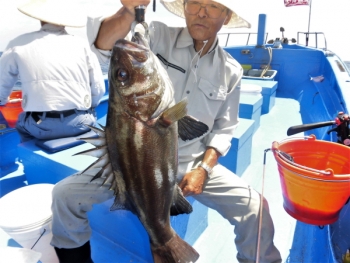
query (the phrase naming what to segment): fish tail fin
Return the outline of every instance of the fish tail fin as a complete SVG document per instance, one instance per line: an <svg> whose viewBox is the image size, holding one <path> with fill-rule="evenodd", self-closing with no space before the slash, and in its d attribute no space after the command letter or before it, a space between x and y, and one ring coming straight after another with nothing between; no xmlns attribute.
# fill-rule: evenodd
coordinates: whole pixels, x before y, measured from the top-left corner
<svg viewBox="0 0 350 263"><path fill-rule="evenodd" d="M197 261L199 257L198 252L190 245L182 239L175 233L174 237L169 240L164 246L158 247L152 247L152 251L154 263L175 263L179 262L184 263L193 263Z"/></svg>

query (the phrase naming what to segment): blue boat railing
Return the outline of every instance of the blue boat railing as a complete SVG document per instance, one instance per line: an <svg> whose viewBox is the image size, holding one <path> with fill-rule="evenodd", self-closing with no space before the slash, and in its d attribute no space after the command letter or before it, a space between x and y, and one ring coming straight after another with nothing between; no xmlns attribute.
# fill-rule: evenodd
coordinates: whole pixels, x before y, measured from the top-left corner
<svg viewBox="0 0 350 263"><path fill-rule="evenodd" d="M220 33L218 34L219 40L225 39L225 35L226 37L225 44L220 44L223 46L227 47L229 43L229 41L231 38L232 40L231 35L239 36L237 35L247 35L245 43L241 43L238 45L245 45L256 44L256 38L252 38L254 42L252 43L250 43L251 37L251 35L255 35L255 36L259 33L249 32L243 32L239 33L235 32L236 33L229 32L231 33L226 32L228 33ZM268 33L266 33L265 36L265 42L267 41ZM231 47L234 44L230 44ZM239 37L237 37L233 38L236 39Z"/></svg>
<svg viewBox="0 0 350 263"><path fill-rule="evenodd" d="M310 46L310 41L310 36L313 36L314 46L311 46L312 47L318 48L322 49L327 50L327 43L325 35L323 32L298 32L297 35L297 44L301 45ZM323 38L324 43L323 47L319 47L319 37L322 36ZM299 40L300 37L301 39L300 35L304 35L305 42L301 43L302 40Z"/></svg>
<svg viewBox="0 0 350 263"><path fill-rule="evenodd" d="M312 47L319 48L325 50L327 50L327 43L325 35L323 32L297 32L297 44ZM256 44L255 39L251 40L251 36L253 35L257 35L259 33L247 32L236 33L230 32L226 32L224 33L220 33L218 34L219 38L219 40L222 40L221 45L225 47L229 46L229 41L232 39L231 35L235 36L233 39L243 39L236 36L242 35L246 35L245 43L240 43L237 45L245 45ZM268 33L266 33L265 36L265 43L267 43ZM321 46L322 42L321 36L323 39L324 44L322 45ZM235 44L230 43L230 47L231 46ZM302 36L300 35L304 35L304 39ZM252 43L249 42L252 41Z"/></svg>

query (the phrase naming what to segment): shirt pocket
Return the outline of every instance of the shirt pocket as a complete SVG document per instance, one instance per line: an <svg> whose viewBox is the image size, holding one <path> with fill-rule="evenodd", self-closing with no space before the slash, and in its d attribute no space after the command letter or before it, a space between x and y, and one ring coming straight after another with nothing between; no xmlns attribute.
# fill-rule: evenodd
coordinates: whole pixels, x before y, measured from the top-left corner
<svg viewBox="0 0 350 263"><path fill-rule="evenodd" d="M196 95L191 97L189 101L194 102L190 106L190 115L193 112L194 117L207 124L211 130L213 126L215 121L220 113L222 106L225 102L227 94L227 88L221 87L219 85L215 85L210 82L206 80L201 78L198 84L198 87Z"/></svg>
<svg viewBox="0 0 350 263"><path fill-rule="evenodd" d="M208 81L202 78L201 78L198 85L199 89L203 92L208 99L213 100L221 101L225 101L227 94L227 87L222 85L215 85Z"/></svg>

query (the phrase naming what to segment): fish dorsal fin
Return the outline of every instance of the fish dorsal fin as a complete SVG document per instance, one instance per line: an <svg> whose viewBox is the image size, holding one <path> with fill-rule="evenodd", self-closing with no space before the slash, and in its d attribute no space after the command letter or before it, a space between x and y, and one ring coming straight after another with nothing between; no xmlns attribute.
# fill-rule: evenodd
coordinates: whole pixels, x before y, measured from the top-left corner
<svg viewBox="0 0 350 263"><path fill-rule="evenodd" d="M182 191L178 185L174 186L176 187L174 193L173 201L172 205L170 209L170 214L171 216L175 216L181 214L188 214L192 212L193 210L191 205L184 196L183 197Z"/></svg>
<svg viewBox="0 0 350 263"><path fill-rule="evenodd" d="M175 105L168 109L163 112L159 119L159 123L166 127L170 126L171 125L175 122L179 120L184 117L187 113L187 108L186 110L187 104L187 98L185 98Z"/></svg>
<svg viewBox="0 0 350 263"><path fill-rule="evenodd" d="M181 139L185 141L194 139L199 137L203 135L209 130L208 126L204 123L199 121L192 117L188 115L186 115L178 121L178 132Z"/></svg>

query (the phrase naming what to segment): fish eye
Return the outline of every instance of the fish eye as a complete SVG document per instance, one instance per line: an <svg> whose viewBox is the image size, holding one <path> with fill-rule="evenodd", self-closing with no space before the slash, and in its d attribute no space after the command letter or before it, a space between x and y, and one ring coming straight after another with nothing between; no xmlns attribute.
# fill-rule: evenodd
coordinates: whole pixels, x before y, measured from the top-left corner
<svg viewBox="0 0 350 263"><path fill-rule="evenodd" d="M125 81L127 80L129 76L128 72L124 69L118 69L117 72L117 79L120 81Z"/></svg>

